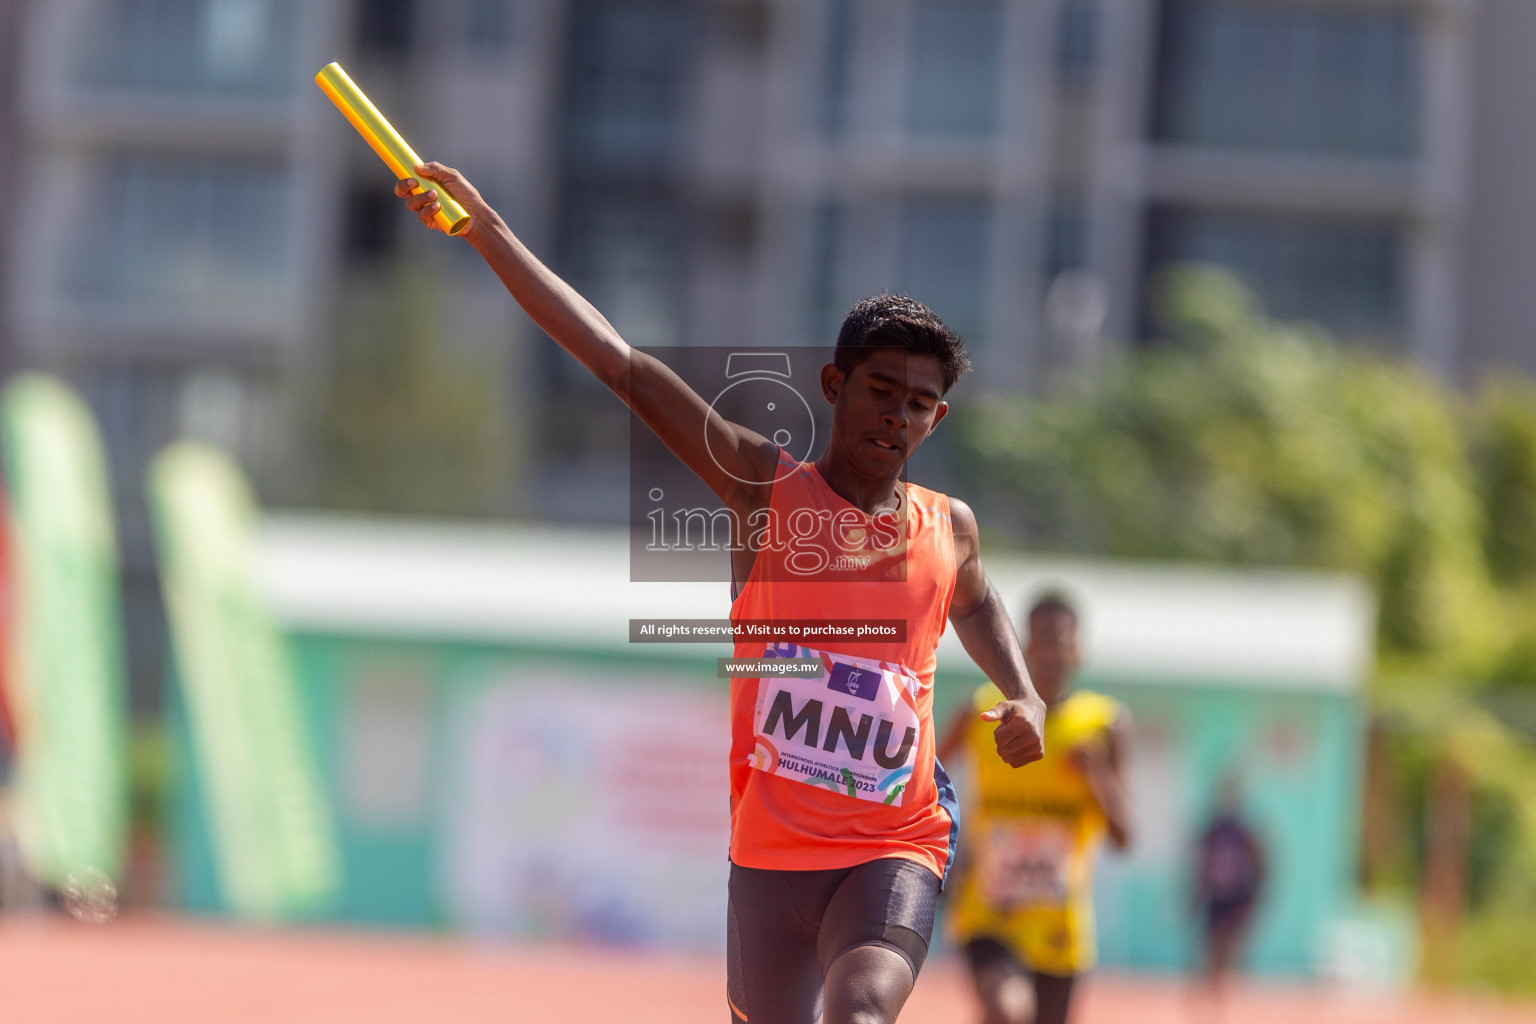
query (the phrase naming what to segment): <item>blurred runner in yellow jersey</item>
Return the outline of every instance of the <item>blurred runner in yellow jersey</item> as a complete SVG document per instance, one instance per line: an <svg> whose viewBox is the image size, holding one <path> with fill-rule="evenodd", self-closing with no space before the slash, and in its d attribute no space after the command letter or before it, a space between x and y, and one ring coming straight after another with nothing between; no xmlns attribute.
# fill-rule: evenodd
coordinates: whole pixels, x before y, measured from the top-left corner
<svg viewBox="0 0 1536 1024"><path fill-rule="evenodd" d="M1030 607L1025 660L1036 689L1047 705L1043 760L1020 770L1010 768L996 755L990 725L975 714L1002 700L1002 695L990 682L976 691L973 704L958 711L938 750L940 761L969 757L973 784L966 795L959 883L949 908L950 931L967 955L986 1024L1063 1024L1067 1019L1074 982L1095 964L1096 948L1091 891L1093 860L1104 835L1120 850L1130 844L1130 829L1124 773L1128 750L1129 715L1118 701L1103 695L1071 688L1079 663L1077 612L1065 597L1052 591Z"/></svg>

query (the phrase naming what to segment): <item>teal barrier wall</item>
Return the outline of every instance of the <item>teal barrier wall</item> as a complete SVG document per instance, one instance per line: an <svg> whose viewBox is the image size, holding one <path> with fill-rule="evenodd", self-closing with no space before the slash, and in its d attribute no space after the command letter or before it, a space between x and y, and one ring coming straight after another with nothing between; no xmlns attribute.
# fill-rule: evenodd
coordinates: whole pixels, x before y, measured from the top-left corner
<svg viewBox="0 0 1536 1024"><path fill-rule="evenodd" d="M1127 855L1102 856L1096 900L1104 961L1133 967L1172 970L1194 965L1196 932L1189 908L1196 837L1206 821L1222 775L1236 769L1243 779L1245 815L1263 838L1269 862L1268 886L1250 943L1250 965L1257 971L1288 974L1306 973L1315 961L1324 929L1353 905L1362 732L1360 712L1353 698L1335 693L1277 692L1085 680L1086 684L1124 700L1137 724L1131 771L1144 773L1131 784L1139 802L1138 846Z"/></svg>
<svg viewBox="0 0 1536 1024"><path fill-rule="evenodd" d="M677 658L453 643L389 642L362 637L299 635L293 641L317 758L341 828L345 869L344 891L327 919L367 925L464 928L491 933L705 946L723 938L726 684L714 678L715 648L679 648ZM1174 680L1116 679L1087 674L1080 683L1125 700L1135 720L1132 784L1137 805L1138 846L1131 854L1102 856L1096 896L1104 964L1162 971L1185 969L1192 963L1195 935L1188 908L1193 845L1222 774L1235 767L1244 775L1247 812L1267 843L1272 877L1254 934L1250 964L1260 972L1295 975L1312 971L1323 932L1352 905L1363 723L1354 696L1305 688L1193 685ZM220 909L196 780L186 759L184 724L177 724L179 756L169 825L174 894L186 909L215 913ZM570 898L539 895L581 889L581 878L610 871L600 857L643 859L655 854L627 890L666 890L666 907L648 906L636 891L578 892ZM649 708L657 715L652 741L630 736L619 763L595 763L605 740L590 731L605 717L643 718ZM660 834L605 822L654 793L678 795L645 811L652 818L681 815ZM941 720L968 695L979 676L941 672L936 700ZM667 733L673 712L684 747L673 765ZM547 749L535 765L512 763L530 744ZM503 791L475 792L485 775L502 779ZM541 859L525 857L518 844L541 848ZM517 782L530 772L543 781L530 788ZM507 821L485 823L501 807ZM565 860L586 868L562 874Z"/></svg>
<svg viewBox="0 0 1536 1024"><path fill-rule="evenodd" d="M464 720L477 698L527 674L534 666L546 671L552 666L588 687L628 689L635 670L633 660L615 652L568 652L478 644L301 635L291 637L305 714L321 776L338 813L345 875L340 896L323 919L357 924L417 928L447 928L456 925L444 905L444 809L456 800L451 760L463 742ZM179 906L194 913L219 914L225 911L215 873L201 787L188 752L189 737L177 687L167 686L167 707L172 726L172 777L168 797L166 848L173 896ZM647 658L645 676L692 690L724 707L726 684L715 677L715 650L706 657ZM719 821L727 821L722 791Z"/></svg>

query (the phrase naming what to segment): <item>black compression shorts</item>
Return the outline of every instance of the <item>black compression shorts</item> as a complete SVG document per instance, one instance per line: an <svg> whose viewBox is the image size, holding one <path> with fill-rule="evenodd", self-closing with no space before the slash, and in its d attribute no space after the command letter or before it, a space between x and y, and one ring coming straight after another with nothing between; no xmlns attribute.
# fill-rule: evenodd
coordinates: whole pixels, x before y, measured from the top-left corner
<svg viewBox="0 0 1536 1024"><path fill-rule="evenodd" d="M728 993L734 1024L813 1024L821 1014L822 980L834 961L847 950L868 945L886 947L905 957L915 978L928 952L940 879L917 862L890 857L843 869L800 871L751 869L731 864L728 913Z"/></svg>

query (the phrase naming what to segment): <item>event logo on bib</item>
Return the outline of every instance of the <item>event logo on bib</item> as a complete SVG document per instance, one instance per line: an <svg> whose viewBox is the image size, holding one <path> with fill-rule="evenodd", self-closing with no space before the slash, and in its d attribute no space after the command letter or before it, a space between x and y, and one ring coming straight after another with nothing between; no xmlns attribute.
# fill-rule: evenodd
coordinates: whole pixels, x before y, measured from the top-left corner
<svg viewBox="0 0 1536 1024"><path fill-rule="evenodd" d="M873 701L877 699L882 680L881 672L840 662L834 664L829 675L828 689L852 695L867 701Z"/></svg>
<svg viewBox="0 0 1536 1024"><path fill-rule="evenodd" d="M902 666L841 654L827 654L787 642L768 645L764 657L819 658L830 667L819 679L761 678L755 717L756 748L749 758L750 766L861 800L900 806L911 777L922 728L915 701L921 686L915 674Z"/></svg>

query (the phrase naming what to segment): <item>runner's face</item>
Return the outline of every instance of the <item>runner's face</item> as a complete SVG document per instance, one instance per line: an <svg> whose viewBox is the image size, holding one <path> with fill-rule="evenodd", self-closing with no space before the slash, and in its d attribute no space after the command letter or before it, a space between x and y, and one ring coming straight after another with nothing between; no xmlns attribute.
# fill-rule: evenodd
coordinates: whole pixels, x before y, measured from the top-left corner
<svg viewBox="0 0 1536 1024"><path fill-rule="evenodd" d="M1047 705L1053 704L1066 696L1079 665L1079 654L1077 644L1077 623L1071 614L1057 610L1045 610L1031 616L1025 654L1026 665L1037 692Z"/></svg>
<svg viewBox="0 0 1536 1024"><path fill-rule="evenodd" d="M894 476L948 411L943 399L943 374L938 358L892 349L878 349L869 355L846 376L832 364L822 371L823 395L833 404L832 445L851 462L873 476Z"/></svg>

